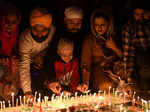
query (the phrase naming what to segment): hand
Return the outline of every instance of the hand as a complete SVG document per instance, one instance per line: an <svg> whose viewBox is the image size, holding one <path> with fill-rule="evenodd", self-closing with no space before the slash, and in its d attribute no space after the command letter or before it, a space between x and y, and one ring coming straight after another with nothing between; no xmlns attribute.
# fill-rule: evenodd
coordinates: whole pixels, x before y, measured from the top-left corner
<svg viewBox="0 0 150 112"><path fill-rule="evenodd" d="M106 47L111 49L116 52L119 57L122 57L122 53L121 50L118 49L115 43L111 37L110 39L106 41Z"/></svg>
<svg viewBox="0 0 150 112"><path fill-rule="evenodd" d="M123 93L127 93L127 96L130 97L133 95L133 90L131 86L130 85L126 85L123 89Z"/></svg>
<svg viewBox="0 0 150 112"><path fill-rule="evenodd" d="M57 82L53 82L49 84L48 83L48 88L54 92L54 93L59 94L60 94L62 89L60 84Z"/></svg>
<svg viewBox="0 0 150 112"><path fill-rule="evenodd" d="M88 89L88 85L86 84L82 84L77 86L77 90L83 93L87 91Z"/></svg>
<svg viewBox="0 0 150 112"><path fill-rule="evenodd" d="M29 99L33 101L34 97L32 94L26 94L24 95L26 99L26 101Z"/></svg>
<svg viewBox="0 0 150 112"><path fill-rule="evenodd" d="M67 91L63 91L63 96L71 96L71 92Z"/></svg>

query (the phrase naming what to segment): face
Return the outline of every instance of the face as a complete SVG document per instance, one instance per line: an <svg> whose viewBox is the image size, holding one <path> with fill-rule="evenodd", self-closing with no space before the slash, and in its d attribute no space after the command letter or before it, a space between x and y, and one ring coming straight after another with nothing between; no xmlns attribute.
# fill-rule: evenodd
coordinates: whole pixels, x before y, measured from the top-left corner
<svg viewBox="0 0 150 112"><path fill-rule="evenodd" d="M71 50L63 50L65 51L61 52L60 56L63 61L67 63L71 61L73 57L73 51Z"/></svg>
<svg viewBox="0 0 150 112"><path fill-rule="evenodd" d="M76 33L77 32L81 29L82 23L82 19L76 18L72 19L65 19L66 26L68 31L73 32L71 33Z"/></svg>
<svg viewBox="0 0 150 112"><path fill-rule="evenodd" d="M16 15L8 15L7 17L6 15L5 21L4 28L6 32L10 33L14 31L14 29L15 31L18 24L18 20Z"/></svg>
<svg viewBox="0 0 150 112"><path fill-rule="evenodd" d="M45 27L42 25L36 25L32 27L31 30L33 35L39 39L43 38L43 37L47 36L48 33L50 29L46 27Z"/></svg>
<svg viewBox="0 0 150 112"><path fill-rule="evenodd" d="M101 35L105 34L108 28L108 24L106 20L104 18L100 17L96 18L95 18L94 22L94 26L96 33L99 33L97 34Z"/></svg>
<svg viewBox="0 0 150 112"><path fill-rule="evenodd" d="M139 9L139 8L135 10L134 13L134 17L136 21L142 21L144 18L144 10L143 9Z"/></svg>

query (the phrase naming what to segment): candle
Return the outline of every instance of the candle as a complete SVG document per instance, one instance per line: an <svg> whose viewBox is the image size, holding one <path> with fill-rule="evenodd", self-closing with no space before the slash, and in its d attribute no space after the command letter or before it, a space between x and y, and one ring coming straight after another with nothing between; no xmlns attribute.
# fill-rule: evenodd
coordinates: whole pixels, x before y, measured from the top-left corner
<svg viewBox="0 0 150 112"><path fill-rule="evenodd" d="M143 111L143 106L144 102L142 98L141 100L142 104L142 109Z"/></svg>
<svg viewBox="0 0 150 112"><path fill-rule="evenodd" d="M12 99L12 105L14 108L14 92L11 93Z"/></svg>
<svg viewBox="0 0 150 112"><path fill-rule="evenodd" d="M77 97L78 93L79 92L75 92L75 99Z"/></svg>
<svg viewBox="0 0 150 112"><path fill-rule="evenodd" d="M3 106L2 101L0 101L1 109L2 111Z"/></svg>
<svg viewBox="0 0 150 112"><path fill-rule="evenodd" d="M5 109L5 101L3 101L3 109Z"/></svg>
<svg viewBox="0 0 150 112"><path fill-rule="evenodd" d="M23 97L19 96L20 104L22 107L22 98Z"/></svg>
<svg viewBox="0 0 150 112"><path fill-rule="evenodd" d="M124 111L123 110L123 104L121 104L120 107L120 112Z"/></svg>
<svg viewBox="0 0 150 112"><path fill-rule="evenodd" d="M18 97L16 100L16 106L18 106Z"/></svg>
<svg viewBox="0 0 150 112"><path fill-rule="evenodd" d="M148 107L150 110L150 99L148 102Z"/></svg>
<svg viewBox="0 0 150 112"><path fill-rule="evenodd" d="M41 93L39 93L39 102L41 102Z"/></svg>
<svg viewBox="0 0 150 112"><path fill-rule="evenodd" d="M98 92L98 96L100 96L102 91L100 89Z"/></svg>
<svg viewBox="0 0 150 112"><path fill-rule="evenodd" d="M106 91L104 91L104 98L106 95Z"/></svg>
<svg viewBox="0 0 150 112"><path fill-rule="evenodd" d="M51 98L52 101L54 101L55 94L53 94Z"/></svg>
<svg viewBox="0 0 150 112"><path fill-rule="evenodd" d="M134 99L132 99L132 106L136 106L135 105L136 100Z"/></svg>
<svg viewBox="0 0 150 112"><path fill-rule="evenodd" d="M36 102L37 92L36 90L34 97L34 102Z"/></svg>
<svg viewBox="0 0 150 112"><path fill-rule="evenodd" d="M23 99L24 101L24 106L26 103L26 97L24 95Z"/></svg>
<svg viewBox="0 0 150 112"><path fill-rule="evenodd" d="M9 109L11 107L11 103L9 99L8 101Z"/></svg>
<svg viewBox="0 0 150 112"><path fill-rule="evenodd" d="M113 88L113 96L115 93L115 88Z"/></svg>
<svg viewBox="0 0 150 112"><path fill-rule="evenodd" d="M110 97L111 86L109 86L109 95Z"/></svg>

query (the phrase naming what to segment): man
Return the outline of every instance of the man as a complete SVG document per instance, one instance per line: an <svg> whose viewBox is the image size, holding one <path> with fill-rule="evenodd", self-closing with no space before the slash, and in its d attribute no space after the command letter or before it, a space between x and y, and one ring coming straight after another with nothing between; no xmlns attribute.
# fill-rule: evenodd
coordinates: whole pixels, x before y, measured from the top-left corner
<svg viewBox="0 0 150 112"><path fill-rule="evenodd" d="M83 30L83 11L79 8L75 6L69 6L71 7L67 7L65 10L64 15L65 15L64 19L64 23L65 27L63 31L62 29L61 36L59 37L66 37L72 40L75 46L74 51L75 56L79 58L80 58L81 49L82 41L84 37L84 33L85 33Z"/></svg>
<svg viewBox="0 0 150 112"><path fill-rule="evenodd" d="M122 35L123 41L123 46L124 54L123 52L124 57L123 58L125 70L125 72L128 78L128 81L131 81L135 73L140 75L141 78L144 77L146 78L150 72L148 69L150 67L150 63L148 59L149 54L150 40L150 30L149 23L147 23L144 19L144 9L140 8L136 8L133 13L133 18L129 20L127 24L123 27ZM137 67L136 68L136 69L133 68ZM135 77L134 78L135 80Z"/></svg>
<svg viewBox="0 0 150 112"><path fill-rule="evenodd" d="M19 67L19 71L21 82L22 88L25 95L25 96L30 97L31 97L33 91L40 89L42 87L38 87L37 85L41 86L43 85L38 83L42 83L41 79L36 77L44 77L39 75L40 73L35 71L39 71L42 69L43 63L43 58L45 54L45 50L47 49L50 42L51 42L55 32L55 29L53 25L52 24L52 15L48 13L48 12L46 9L42 8L36 8L32 10L30 14L30 28L25 30L21 35L20 37L19 46L19 52L20 58ZM37 82L35 81L38 80ZM31 74L30 72L31 70Z"/></svg>

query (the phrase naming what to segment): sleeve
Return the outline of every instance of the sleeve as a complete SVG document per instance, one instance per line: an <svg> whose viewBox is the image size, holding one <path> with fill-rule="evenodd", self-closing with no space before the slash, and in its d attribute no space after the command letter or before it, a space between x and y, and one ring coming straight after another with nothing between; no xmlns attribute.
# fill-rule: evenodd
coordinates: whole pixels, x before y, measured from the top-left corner
<svg viewBox="0 0 150 112"><path fill-rule="evenodd" d="M125 26L123 29L122 33L123 47L123 60L125 73L127 77L131 77L129 76L133 73L134 69L134 63L135 59L134 61L135 53L135 49L131 38L134 38L130 36L132 36L131 33L129 26Z"/></svg>
<svg viewBox="0 0 150 112"><path fill-rule="evenodd" d="M71 92L75 92L78 85L80 81L79 72L79 65L78 60L75 60L73 64L74 64L73 67L74 65L73 72L71 79L70 88Z"/></svg>
<svg viewBox="0 0 150 112"><path fill-rule="evenodd" d="M92 56L92 52L90 51L92 51L91 47L91 43L90 45L91 41L88 36L87 36L83 42L82 48L81 59L81 63L82 75L83 83L85 83L89 84L90 72L91 66Z"/></svg>
<svg viewBox="0 0 150 112"><path fill-rule="evenodd" d="M26 36L23 32L20 37L19 44L19 54L20 58L19 63L19 70L20 80L21 86L23 90L24 93L27 92L31 91L31 84L30 69L30 65L31 59L30 55L31 51L31 46L32 46L30 42L27 38L24 37Z"/></svg>

